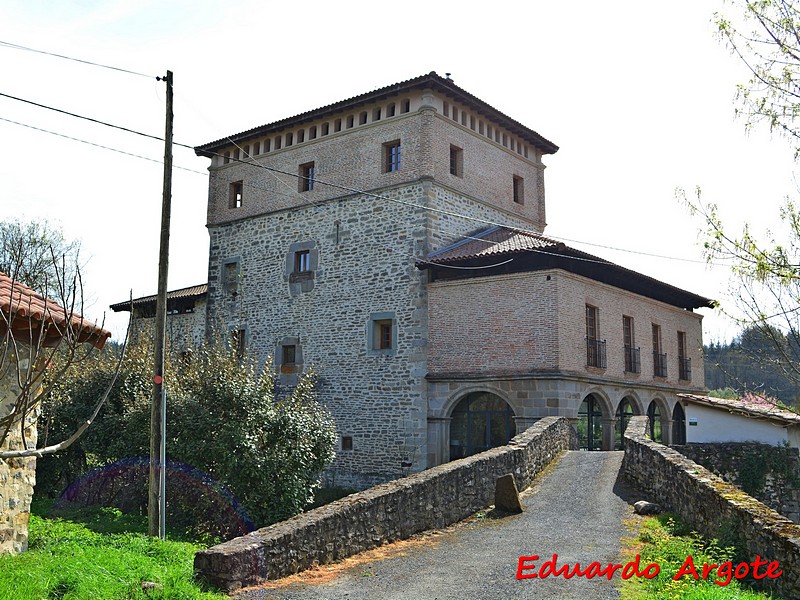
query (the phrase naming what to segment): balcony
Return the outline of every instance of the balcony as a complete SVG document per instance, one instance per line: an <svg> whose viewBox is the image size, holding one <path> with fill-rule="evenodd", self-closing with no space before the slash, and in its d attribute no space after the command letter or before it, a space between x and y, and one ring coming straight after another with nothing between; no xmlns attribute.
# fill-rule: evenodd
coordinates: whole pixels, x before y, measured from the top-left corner
<svg viewBox="0 0 800 600"><path fill-rule="evenodd" d="M657 377L667 377L667 356L665 352L664 354L654 351L653 354L654 376Z"/></svg>
<svg viewBox="0 0 800 600"><path fill-rule="evenodd" d="M599 340L587 338L587 366L606 369L606 344L605 340Z"/></svg>
<svg viewBox="0 0 800 600"><path fill-rule="evenodd" d="M691 358L679 358L679 380L690 381L691 379Z"/></svg>
<svg viewBox="0 0 800 600"><path fill-rule="evenodd" d="M624 347L624 370L628 373L641 373L640 362L640 350L641 349L626 345Z"/></svg>

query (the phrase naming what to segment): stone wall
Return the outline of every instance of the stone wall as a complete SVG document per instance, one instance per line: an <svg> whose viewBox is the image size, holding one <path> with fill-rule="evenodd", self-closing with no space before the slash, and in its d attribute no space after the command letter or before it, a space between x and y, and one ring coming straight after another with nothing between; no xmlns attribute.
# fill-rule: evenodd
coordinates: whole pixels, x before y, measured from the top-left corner
<svg viewBox="0 0 800 600"><path fill-rule="evenodd" d="M728 482L740 487L746 492L796 523L800 523L800 451L794 448L755 443L698 443L673 447L684 455L718 475Z"/></svg>
<svg viewBox="0 0 800 600"><path fill-rule="evenodd" d="M650 494L650 498L673 512L704 536L737 543L752 559L757 555L771 561L778 561L783 573L778 579L761 581L775 593L786 599L800 597L800 527L673 449L654 442L646 437L647 417L633 417L626 431L623 469L626 477L641 490Z"/></svg>
<svg viewBox="0 0 800 600"><path fill-rule="evenodd" d="M24 459L0 459L0 554L25 552L28 545L28 524L35 477L36 458L26 458ZM0 373L0 416L8 415L19 392L16 382L16 373L10 368L7 373ZM23 441L18 424L9 431L5 440L0 446L0 451L23 449ZM35 447L37 440L37 432L35 418L26 423L25 439L29 447Z"/></svg>
<svg viewBox="0 0 800 600"><path fill-rule="evenodd" d="M372 488L266 528L197 553L194 562L196 576L206 582L228 591L289 575L318 564L330 563L389 542L407 538L426 529L440 528L460 520L493 503L495 480L506 473L514 473L518 489L527 488L535 477L561 452L575 447L575 432L567 420L551 417L542 420L504 446Z"/></svg>

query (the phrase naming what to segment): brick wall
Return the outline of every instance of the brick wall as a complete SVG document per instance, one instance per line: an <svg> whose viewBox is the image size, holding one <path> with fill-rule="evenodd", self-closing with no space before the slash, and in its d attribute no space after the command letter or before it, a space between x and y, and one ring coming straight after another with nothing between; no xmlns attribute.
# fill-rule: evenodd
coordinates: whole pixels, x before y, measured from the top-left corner
<svg viewBox="0 0 800 600"><path fill-rule="evenodd" d="M626 477L640 489L648 493L650 499L678 515L693 528L706 537L719 539L723 534L734 538L752 559L757 555L771 561L777 560L784 574L778 579L761 581L772 591L785 599L800 597L800 527L776 512L673 449L654 442L646 437L647 417L633 417L625 433L625 450L623 469Z"/></svg>
<svg viewBox="0 0 800 600"><path fill-rule="evenodd" d="M574 431L566 419L547 418L512 440L510 444L361 492L285 521L197 553L195 557L195 573L201 580L228 591L289 575L318 564L326 564L389 542L407 538L426 529L440 528L462 519L493 503L495 483L498 477L508 473L514 474L518 489L526 489L535 477L560 453L574 447Z"/></svg>

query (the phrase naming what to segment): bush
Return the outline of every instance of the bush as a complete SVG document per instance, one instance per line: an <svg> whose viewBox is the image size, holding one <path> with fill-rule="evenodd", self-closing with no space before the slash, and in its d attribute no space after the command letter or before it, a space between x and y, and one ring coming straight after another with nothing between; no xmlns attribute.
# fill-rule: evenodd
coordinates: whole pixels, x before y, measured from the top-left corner
<svg viewBox="0 0 800 600"><path fill-rule="evenodd" d="M170 361L164 378L167 385L167 459L203 472L211 479L228 489L260 527L298 514L312 499L320 474L334 456L335 427L327 411L316 401L313 374L306 374L286 398L275 398L275 380L271 363L258 374L252 361L240 360L233 349L211 343L194 352L190 361ZM94 467L105 467L122 460L149 455L149 434L152 361L149 349L141 345L130 349L117 383L100 415L84 437L62 456L46 457L39 462L37 491L53 495ZM82 420L110 379L116 364L113 357L105 356L85 365L60 382L44 406L47 437L62 439ZM204 501L204 494L193 493L187 485L168 486L168 516L193 520L199 534L229 536L231 530L208 528L207 515L215 513L214 504ZM100 487L114 492L94 499L129 508L147 503L140 496L147 486L128 483Z"/></svg>

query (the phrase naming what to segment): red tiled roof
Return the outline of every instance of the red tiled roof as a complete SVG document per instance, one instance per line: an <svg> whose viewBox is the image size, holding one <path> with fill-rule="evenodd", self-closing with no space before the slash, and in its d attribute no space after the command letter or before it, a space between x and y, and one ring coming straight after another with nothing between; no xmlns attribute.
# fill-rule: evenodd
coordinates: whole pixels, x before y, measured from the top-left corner
<svg viewBox="0 0 800 600"><path fill-rule="evenodd" d="M429 255L428 261L434 263L445 263L518 252L542 250L550 249L563 251L567 248L563 243L533 232L527 232L505 227L493 227Z"/></svg>
<svg viewBox="0 0 800 600"><path fill-rule="evenodd" d="M775 420L792 425L800 425L800 414L780 408L771 403L767 403L762 397L748 395L743 398L735 399L728 399L678 393L679 397L687 401L727 411L734 414L738 413L749 417Z"/></svg>
<svg viewBox="0 0 800 600"><path fill-rule="evenodd" d="M315 119L329 116L337 112L351 109L355 107L413 89L431 88L467 105L480 114L498 121L511 132L523 138L547 154L555 153L559 149L557 145L456 85L451 79L444 78L433 72L388 86L268 124L195 147L196 155L211 157L218 150L233 143Z"/></svg>
<svg viewBox="0 0 800 600"><path fill-rule="evenodd" d="M195 298L199 298L206 295L208 291L208 284L202 284L167 292L167 301L180 299ZM130 311L132 305L137 307L149 303L155 303L157 299L157 294L152 295L113 304L109 307L116 312L126 311Z"/></svg>
<svg viewBox="0 0 800 600"><path fill-rule="evenodd" d="M41 295L31 288L13 280L4 273L0 272L0 311L2 315L0 323L0 335L5 335L10 326L12 335L23 342L27 339L38 339L43 327L43 342L47 346L55 344L63 335L68 324L78 334L78 341L91 343L100 350L112 333L86 320L80 315L70 312L56 302Z"/></svg>

